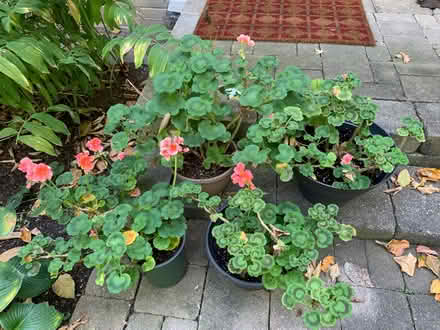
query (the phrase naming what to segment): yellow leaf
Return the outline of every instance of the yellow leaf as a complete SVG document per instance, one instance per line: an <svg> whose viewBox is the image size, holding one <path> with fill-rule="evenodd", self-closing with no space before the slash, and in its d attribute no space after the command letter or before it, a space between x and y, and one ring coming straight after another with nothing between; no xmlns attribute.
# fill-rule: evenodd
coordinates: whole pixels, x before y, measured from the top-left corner
<svg viewBox="0 0 440 330"><path fill-rule="evenodd" d="M165 250L170 251L171 251L175 249L179 246L180 242L180 238L178 237L171 237L170 239L170 243L168 248Z"/></svg>
<svg viewBox="0 0 440 330"><path fill-rule="evenodd" d="M440 279L435 279L431 282L430 293L436 294L440 294Z"/></svg>
<svg viewBox="0 0 440 330"><path fill-rule="evenodd" d="M436 276L440 277L440 262L439 258L431 255L427 255L425 263L427 268L431 269L431 270Z"/></svg>
<svg viewBox="0 0 440 330"><path fill-rule="evenodd" d="M72 0L68 0L67 3L67 4L69 8L69 13L74 19L79 26L81 22L81 17L80 12L78 8Z"/></svg>
<svg viewBox="0 0 440 330"><path fill-rule="evenodd" d="M417 258L418 262L417 267L419 268L426 267L426 256L418 256Z"/></svg>
<svg viewBox="0 0 440 330"><path fill-rule="evenodd" d="M419 177L425 178L426 181L440 181L440 168L422 168L418 170L417 173Z"/></svg>
<svg viewBox="0 0 440 330"><path fill-rule="evenodd" d="M436 187L435 187L432 185L428 185L424 186L418 186L416 189L420 192L426 195L431 195L431 194L440 192L440 188Z"/></svg>
<svg viewBox="0 0 440 330"><path fill-rule="evenodd" d="M25 242L28 243L32 240L32 236L31 231L26 227L24 227L20 229L20 239Z"/></svg>
<svg viewBox="0 0 440 330"><path fill-rule="evenodd" d="M436 296L434 297L435 301L440 302L440 293L434 295Z"/></svg>
<svg viewBox="0 0 440 330"><path fill-rule="evenodd" d="M138 233L132 230L127 231L123 232L124 240L125 238L125 243L127 246L132 244L136 239L138 235Z"/></svg>
<svg viewBox="0 0 440 330"><path fill-rule="evenodd" d="M1 254L0 255L0 262L6 262L10 259L16 256L18 252L21 248L22 247L14 247L16 248L12 248L6 251Z"/></svg>
<svg viewBox="0 0 440 330"><path fill-rule="evenodd" d="M335 264L335 260L334 256L326 256L322 261L321 270L326 273L329 271L330 267L331 266Z"/></svg>
<svg viewBox="0 0 440 330"><path fill-rule="evenodd" d="M329 269L329 273L330 277L334 283L336 280L338 276L339 278L340 272L340 270L338 264L333 264Z"/></svg>
<svg viewBox="0 0 440 330"><path fill-rule="evenodd" d="M407 256L401 256L392 258L400 265L401 269L401 271L406 273L411 276L414 276L417 259L418 258L414 257L410 252Z"/></svg>
<svg viewBox="0 0 440 330"><path fill-rule="evenodd" d="M67 274L61 274L52 286L52 289L57 296L64 298L70 299L74 299L75 297L75 283L72 278L71 275Z"/></svg>
<svg viewBox="0 0 440 330"><path fill-rule="evenodd" d="M404 187L408 186L411 182L411 177L408 170L407 169L403 169L398 175L397 180L397 182L399 186Z"/></svg>
<svg viewBox="0 0 440 330"><path fill-rule="evenodd" d="M389 252L393 254L397 257L402 256L405 250L405 249L409 248L409 242L406 240L394 240L394 239L387 243L386 247Z"/></svg>
<svg viewBox="0 0 440 330"><path fill-rule="evenodd" d="M81 197L82 204L83 203L88 203L93 201L96 200L96 196L93 194L89 193Z"/></svg>
<svg viewBox="0 0 440 330"><path fill-rule="evenodd" d="M246 233L242 231L240 234L240 239L245 242L249 241L248 240Z"/></svg>

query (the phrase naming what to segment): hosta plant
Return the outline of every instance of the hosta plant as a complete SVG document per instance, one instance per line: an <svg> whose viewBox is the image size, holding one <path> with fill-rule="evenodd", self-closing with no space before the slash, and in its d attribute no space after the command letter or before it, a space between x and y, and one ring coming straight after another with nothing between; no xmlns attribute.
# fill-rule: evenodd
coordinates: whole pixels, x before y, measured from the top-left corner
<svg viewBox="0 0 440 330"><path fill-rule="evenodd" d="M352 290L348 285L341 283L327 286L317 277L305 278L305 274L309 265L319 257L319 249L331 246L335 235L345 241L351 240L356 231L352 226L338 223L336 219L339 209L334 203L327 206L319 203L308 209L307 214L303 214L298 206L290 202L282 202L277 205L263 201L264 192L253 185L251 173L240 164L232 180L244 188L228 199L227 208L221 213L218 209L221 199L217 196L209 197L206 193L194 194L192 185L188 183L172 190L172 195L194 199L199 207L208 212L212 221L217 222L211 231L218 249L224 249L229 257L227 267L230 273L243 278L247 275L253 277L260 277L267 290L283 289L282 303L288 310L299 304L306 306L308 310L304 315L304 322L309 328L330 327L335 325L336 321L350 315Z"/></svg>
<svg viewBox="0 0 440 330"><path fill-rule="evenodd" d="M289 67L275 78L274 86L284 91L284 97L265 105L272 109L272 113L260 118L258 122L249 128L247 138L239 142L242 150L234 155L234 163L242 162L248 164L270 164L279 175L282 181L290 181L295 168L302 174L315 180L320 180L324 177L331 177L330 182L324 182L338 188L347 189L361 189L368 188L377 174L381 172L391 173L397 165L408 165L408 157L394 143L393 139L372 133L370 129L376 117L377 105L368 97L353 95L353 89L360 85L360 81L352 74L345 74L333 80L310 80L296 67ZM403 137L401 146L410 135L420 141L425 141L423 126L419 120L410 117L403 119L404 126L396 131Z"/></svg>
<svg viewBox="0 0 440 330"><path fill-rule="evenodd" d="M128 141L139 136L152 137L157 145L168 136L180 136L190 151L179 156L178 168L184 166L183 158L192 157L191 167L198 165L207 169L214 167L232 167L231 157L244 119L249 116L249 111L260 111L259 107L265 100L262 96L262 89L269 89L273 80L272 73L277 63L276 57L264 57L253 68L249 68L245 51L255 44L246 38L239 38L240 52L235 60L223 55L224 50L213 48L212 41L205 41L194 35L187 35L173 43L173 47L168 55L168 63L162 72L155 74L153 81L154 95L144 106L127 107L122 105L113 106L108 112L108 120L105 129L107 133L119 132L112 139ZM239 102L239 106L234 109L231 98ZM165 159L163 164L169 166L176 165Z"/></svg>
<svg viewBox="0 0 440 330"><path fill-rule="evenodd" d="M166 183L158 183L145 192L139 189L137 179L139 175L145 171L146 164L143 153L139 151L124 152L115 155L112 160L99 139L95 138L86 143L88 149L75 156L78 167L56 176L50 167L44 164L35 164L29 159L23 159L18 168L27 174L28 186L42 183L37 202L32 211L32 215L46 215L66 227L67 239L61 238L54 239L40 235L34 237L32 241L18 252L23 264L37 265L43 260L49 260L48 271L54 279L61 273L71 271L75 264L82 263L89 268L97 268L97 285L106 285L110 293L118 293L127 289L135 283L140 271L146 272L152 270L156 264L156 256L176 250L180 245L186 230L186 222L183 215L184 205L182 201L170 195L170 186ZM108 168L98 175L95 167L104 162L108 163Z"/></svg>

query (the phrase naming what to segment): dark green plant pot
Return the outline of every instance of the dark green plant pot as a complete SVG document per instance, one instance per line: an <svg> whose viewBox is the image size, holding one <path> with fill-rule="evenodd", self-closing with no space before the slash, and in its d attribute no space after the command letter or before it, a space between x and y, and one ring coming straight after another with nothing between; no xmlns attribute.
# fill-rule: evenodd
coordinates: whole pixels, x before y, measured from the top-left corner
<svg viewBox="0 0 440 330"><path fill-rule="evenodd" d="M187 263L185 257L184 250L186 239L186 235L184 235L180 246L174 255L167 261L157 265L153 270L148 272L144 273L145 278L155 287L164 288L173 286L177 284L184 276L186 272L187 268Z"/></svg>

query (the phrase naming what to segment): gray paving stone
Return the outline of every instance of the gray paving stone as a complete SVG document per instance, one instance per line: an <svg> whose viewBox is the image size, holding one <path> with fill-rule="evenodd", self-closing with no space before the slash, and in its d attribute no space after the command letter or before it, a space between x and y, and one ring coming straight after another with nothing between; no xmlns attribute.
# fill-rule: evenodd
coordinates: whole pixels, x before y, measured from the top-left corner
<svg viewBox="0 0 440 330"><path fill-rule="evenodd" d="M387 62L391 61L391 57L387 48L384 44L380 45L376 44L376 46L372 47L366 47L366 50L367 56L370 61L377 62Z"/></svg>
<svg viewBox="0 0 440 330"><path fill-rule="evenodd" d="M438 245L440 241L440 228L438 219L440 200L440 194L424 195L414 190L404 189L401 192L391 197L395 208L395 213L398 226L396 234L396 239L406 239L413 243L418 243L428 245ZM407 167L413 177L415 175L416 167Z"/></svg>
<svg viewBox="0 0 440 330"><path fill-rule="evenodd" d="M412 294L422 294L426 295L429 293L432 280L436 278L436 277L431 270L424 268L417 268L413 277L410 276L405 273L402 273L404 280L406 288L406 292ZM405 255L410 252L412 255L417 256L415 247L412 247L406 251Z"/></svg>
<svg viewBox="0 0 440 330"><path fill-rule="evenodd" d="M199 330L224 329L244 329L248 330L255 329L267 329L269 319L269 293L263 290L247 290L239 288L226 278L222 277L213 267L209 267L203 302L199 319Z"/></svg>
<svg viewBox="0 0 440 330"><path fill-rule="evenodd" d="M194 31L200 16L199 14L193 14L183 13L178 19L172 31L172 35L177 38L180 38L187 34L192 34Z"/></svg>
<svg viewBox="0 0 440 330"><path fill-rule="evenodd" d="M161 330L162 328L163 320L163 316L154 315L141 313L134 313L134 314L130 316L127 326L126 330L145 330L147 325L148 325L148 330Z"/></svg>
<svg viewBox="0 0 440 330"><path fill-rule="evenodd" d="M422 29L424 34L429 41L430 42L434 44L440 44L440 22L436 20L437 19L433 16L429 15L415 15L415 17Z"/></svg>
<svg viewBox="0 0 440 330"><path fill-rule="evenodd" d="M305 330L307 329L304 324L302 316L297 316L298 314L302 314L307 310L302 304L292 310L288 310L282 306L281 302L282 290L271 291L270 321L270 329L277 330ZM338 320L337 326L330 328L324 328L326 329L341 330L340 322Z"/></svg>
<svg viewBox="0 0 440 330"><path fill-rule="evenodd" d="M438 86L440 86L440 77L413 76L401 76L401 80L406 94L409 100L423 102L440 102L440 95Z"/></svg>
<svg viewBox="0 0 440 330"><path fill-rule="evenodd" d="M87 323L78 327L77 330L122 330L124 327L126 318L129 312L130 304L129 302L123 300L109 299L84 295L80 299L77 304L74 312L72 316L72 320L76 320L84 316L88 319Z"/></svg>
<svg viewBox="0 0 440 330"><path fill-rule="evenodd" d="M374 82L373 77L366 54L365 47L357 46L338 45L330 44L321 44L321 49L325 50L322 55L324 75L326 79L331 79L341 74L348 72L356 73L363 82Z"/></svg>
<svg viewBox="0 0 440 330"><path fill-rule="evenodd" d="M410 62L409 64L397 63L395 63L395 66L398 72L403 75L428 76L440 76L440 64L421 64L419 63L413 64Z"/></svg>
<svg viewBox="0 0 440 330"><path fill-rule="evenodd" d="M184 5L183 10L181 14L193 14L200 15L202 12L205 6L207 0L186 0Z"/></svg>
<svg viewBox="0 0 440 330"><path fill-rule="evenodd" d="M378 104L380 110L377 112L376 119L375 123L382 127L386 132L392 136L396 143L399 147L403 139L396 134L396 129L402 126L401 119L409 116L416 117L416 112L413 105L410 103L404 102L384 101L376 100L375 103ZM420 144L415 138L410 137L401 148L404 152L413 153L419 148Z"/></svg>
<svg viewBox="0 0 440 330"><path fill-rule="evenodd" d="M276 202L279 203L285 201L290 201L298 205L301 209L304 214L306 214L308 208L313 204L306 200L305 198L299 190L297 183L295 182L295 178L289 182L281 182L278 177L277 182L277 197Z"/></svg>
<svg viewBox="0 0 440 330"><path fill-rule="evenodd" d="M338 220L345 224L349 224L355 227L357 231L357 237L364 239L388 239L393 236L395 229L395 219L393 214L393 210L391 202L388 196L383 191L387 189L386 183L383 183L355 199L348 202L341 208L338 218Z"/></svg>
<svg viewBox="0 0 440 330"><path fill-rule="evenodd" d="M440 168L440 155L426 155L419 153L411 153L413 154L408 154L409 162L409 164L413 166L426 167L431 167Z"/></svg>
<svg viewBox="0 0 440 330"><path fill-rule="evenodd" d="M210 220L191 220L192 221L188 221L188 226L186 246L185 249L186 257L190 264L201 266L208 266L208 261L205 250L205 243L204 245L205 234Z"/></svg>
<svg viewBox="0 0 440 330"><path fill-rule="evenodd" d="M394 261L391 254L386 251L383 246L379 245L372 240L368 240L366 243L366 254L368 262L368 269L371 281L376 288L399 290L404 290L404 283L400 267Z"/></svg>
<svg viewBox="0 0 440 330"><path fill-rule="evenodd" d="M369 12L373 13L375 12L375 8L372 0L362 0L362 3L366 13L371 13Z"/></svg>
<svg viewBox="0 0 440 330"><path fill-rule="evenodd" d="M429 15L433 12L429 9L420 7L415 0L402 0L398 1L390 0L373 0L374 5L378 13L391 13L414 14L424 14Z"/></svg>
<svg viewBox="0 0 440 330"><path fill-rule="evenodd" d="M117 295L109 293L105 284L103 286L99 286L95 284L96 278L96 270L94 270L90 276L86 288L86 294L92 296L107 298L112 299L118 299L129 300L134 299L138 283L135 283L132 288Z"/></svg>
<svg viewBox="0 0 440 330"><path fill-rule="evenodd" d="M352 316L342 320L342 329L377 330L389 330L393 329L405 330L414 329L407 300L405 295L397 292L379 289L373 289L358 287L354 288L356 298L362 302L353 304L353 309Z"/></svg>
<svg viewBox="0 0 440 330"><path fill-rule="evenodd" d="M342 271L344 264L348 262L359 266L362 268L367 268L368 264L366 253L366 240L354 238L353 240L346 242L339 240L335 241L335 253L336 261L339 265Z"/></svg>
<svg viewBox="0 0 440 330"><path fill-rule="evenodd" d="M198 325L196 321L180 319L170 317L166 317L166 318L163 324L162 330L197 330Z"/></svg>
<svg viewBox="0 0 440 330"><path fill-rule="evenodd" d="M413 15L409 14L375 14L378 25L382 35L387 36L398 36L402 35L409 36L417 38L423 38L424 34L420 26L416 21Z"/></svg>
<svg viewBox="0 0 440 330"><path fill-rule="evenodd" d="M376 46L382 46L384 45L384 41L383 36L380 30L375 17L373 13L366 13L366 16L369 23L370 28L376 41ZM367 49L370 48L374 48L372 47L366 47Z"/></svg>
<svg viewBox="0 0 440 330"><path fill-rule="evenodd" d="M373 74L375 82L383 84L389 84L400 85L400 81L399 76L395 68L393 63L386 63L370 62L370 64Z"/></svg>
<svg viewBox="0 0 440 330"><path fill-rule="evenodd" d="M355 91L355 94L364 96L368 96L376 99L395 100L406 100L402 87L398 85L383 84L371 83L363 83L360 88Z"/></svg>
<svg viewBox="0 0 440 330"><path fill-rule="evenodd" d="M431 155L440 155L440 103L417 103L416 108L419 115L422 119L425 127L426 142L422 144L420 148L420 152L424 154Z"/></svg>
<svg viewBox="0 0 440 330"><path fill-rule="evenodd" d="M169 316L188 319L194 319L198 316L200 307L203 289L206 269L203 267L194 266L190 265L184 278L175 286L168 288L158 288L154 287L144 278L141 282L134 307L135 312L149 313L159 315Z"/></svg>
<svg viewBox="0 0 440 330"><path fill-rule="evenodd" d="M257 41L254 50L254 54L261 56L267 55L290 56L297 56L297 43L281 43L273 42Z"/></svg>
<svg viewBox="0 0 440 330"><path fill-rule="evenodd" d="M398 36L384 36L385 42L388 47L393 58L393 62L401 63L402 60L393 56L402 52L403 52L409 55L411 59L411 64L420 63L424 64L429 63L435 63L439 64L440 62L438 57L435 53L430 43L426 39L422 38L416 38L409 36L402 35Z"/></svg>
<svg viewBox="0 0 440 330"><path fill-rule="evenodd" d="M409 301L413 314L416 330L436 330L440 329L439 314L440 316L440 304L434 300L433 296L419 295L408 296Z"/></svg>

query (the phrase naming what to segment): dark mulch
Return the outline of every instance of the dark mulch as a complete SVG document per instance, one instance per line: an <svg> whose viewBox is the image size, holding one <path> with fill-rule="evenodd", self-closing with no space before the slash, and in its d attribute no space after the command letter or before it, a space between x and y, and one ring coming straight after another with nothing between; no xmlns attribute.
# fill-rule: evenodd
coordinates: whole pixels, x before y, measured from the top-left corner
<svg viewBox="0 0 440 330"><path fill-rule="evenodd" d="M227 171L229 168L213 165L210 169L206 169L203 165L203 160L193 153L189 152L185 154L183 168L177 171L182 175L188 178L197 179L203 179L212 178L216 176L220 175Z"/></svg>
<svg viewBox="0 0 440 330"><path fill-rule="evenodd" d="M66 116L59 117L66 122L72 134L69 138L64 140L63 148L58 148L59 154L56 158L42 153L37 153L32 149L24 145L15 145L15 138L0 142L0 165L0 206L6 205L8 199L22 188L26 183L25 174L15 169L13 162L3 162L12 160L12 154L16 162L27 156L35 160L49 164L55 160L64 166L66 170L70 168L79 144L83 138L79 134L79 128ZM124 65L114 69L112 73L108 71L108 75L104 77L101 88L95 92L93 97L84 98L80 100L82 106L97 109L85 117L81 116L82 120L92 121L106 112L111 105L119 103L130 105L135 103L138 97L138 92L126 81L129 80L138 90L142 90L142 82L148 77L148 69L145 65L136 71L133 65ZM30 191L26 194L22 203L17 210L18 218L16 230L24 226L30 229L38 228L42 234L53 238L60 237L68 238L64 226L45 216L29 217L27 214L35 201L38 190L38 185L34 185ZM77 302L85 290L91 270L78 263L70 273L75 282L76 294L75 299L67 299L56 296L52 290L32 299L36 303L46 301L64 314L67 322L74 310ZM0 254L12 248L25 245L20 239L0 240ZM3 109L0 124L0 130L5 125L1 124L11 120L8 109ZM69 101L66 96L65 102Z"/></svg>

